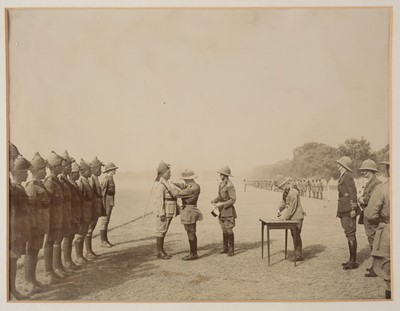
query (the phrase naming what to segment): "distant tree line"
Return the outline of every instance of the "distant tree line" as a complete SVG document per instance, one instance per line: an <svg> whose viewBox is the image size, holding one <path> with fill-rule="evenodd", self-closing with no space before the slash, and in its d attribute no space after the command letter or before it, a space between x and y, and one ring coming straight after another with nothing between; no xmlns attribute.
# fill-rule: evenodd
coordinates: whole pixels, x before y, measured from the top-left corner
<svg viewBox="0 0 400 311"><path fill-rule="evenodd" d="M274 179L278 174L295 178L324 178L328 180L331 178L337 179L339 176L335 161L342 156L349 156L353 161L353 175L358 178L360 174L358 170L364 160L371 159L378 163L389 159L390 150L389 144L380 150L376 151L371 151L370 142L363 137L360 139L350 138L336 148L325 144L314 142L309 142L297 147L293 151L293 159L280 161L270 165L259 166L254 169L252 178L259 179Z"/></svg>

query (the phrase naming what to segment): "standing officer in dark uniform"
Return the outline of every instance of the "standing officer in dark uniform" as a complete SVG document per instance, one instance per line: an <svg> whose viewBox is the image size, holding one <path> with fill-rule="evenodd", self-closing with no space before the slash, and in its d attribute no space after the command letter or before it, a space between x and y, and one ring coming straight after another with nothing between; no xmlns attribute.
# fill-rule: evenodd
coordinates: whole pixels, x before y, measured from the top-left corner
<svg viewBox="0 0 400 311"><path fill-rule="evenodd" d="M50 176L45 179L44 184L50 198L50 219L49 230L45 239L44 250L45 272L46 280L48 284L52 284L57 283L57 279L61 279L67 275L62 270L53 268L53 248L56 241L61 241L63 237L62 229L63 221L63 198L62 185L60 181L57 177L62 171L63 158L53 151L52 151L47 161L50 172Z"/></svg>
<svg viewBox="0 0 400 311"><path fill-rule="evenodd" d="M93 232L97 224L99 217L105 215L104 211L103 200L100 182L99 182L98 178L101 174L101 167L105 165L100 161L99 161L97 157L94 157L90 164L92 175L89 180L93 193L93 201L92 220L90 224L89 223L89 228L86 236L84 241L85 243L85 248L86 252L85 254L86 258L91 259L95 259L98 255L92 251L92 238Z"/></svg>
<svg viewBox="0 0 400 311"><path fill-rule="evenodd" d="M365 219L372 224L378 224L374 239L372 251L373 261L373 269L377 275L383 279L386 282L385 299L391 299L391 267L390 244L390 164L388 161L380 162L386 166L386 172L388 177L387 181L376 187L372 194L367 207L365 209Z"/></svg>
<svg viewBox="0 0 400 311"><path fill-rule="evenodd" d="M350 167L352 162L350 158L345 156L337 160L337 167L340 173L340 177L338 183L338 193L339 197L338 202L337 217L340 217L342 228L343 228L348 241L348 245L350 256L350 258L348 262L342 264L344 270L352 269L356 269L359 265L356 260L357 253L356 226L356 218L358 210L357 199L357 192L354 180L350 172L352 172Z"/></svg>
<svg viewBox="0 0 400 311"><path fill-rule="evenodd" d="M197 246L196 223L204 218L197 205L198 198L200 194L200 186L193 180L198 177L191 169L187 169L182 173L181 177L185 182L184 184L180 184L176 183L174 185L181 189L178 193L177 197L182 199L182 203L181 222L184 226L187 233L188 238L190 247L190 254L182 258L182 260L187 261L194 260L198 259Z"/></svg>
<svg viewBox="0 0 400 311"><path fill-rule="evenodd" d="M369 159L364 161L359 169L364 177L368 180L365 186L362 196L358 198L359 204L363 210L367 207L371 196L374 190L381 182L375 175L378 171L376 163L372 160ZM375 233L378 226L378 224L371 224L367 219L363 219L364 211L360 213L359 223L361 224L363 223L371 251L372 251ZM375 277L377 276L374 271L372 266L367 270L368 272L364 277Z"/></svg>
<svg viewBox="0 0 400 311"><path fill-rule="evenodd" d="M234 205L233 205L236 201L236 195L235 188L233 184L229 179L229 177L232 177L230 168L228 166L224 166L218 171L216 172L220 174L221 183L219 185L218 197L211 201L218 208L220 212L219 217L219 222L222 230L223 236L223 250L219 253L223 254L227 253L229 257L234 255L234 236L233 229L235 226L235 220L237 216Z"/></svg>
<svg viewBox="0 0 400 311"><path fill-rule="evenodd" d="M115 246L109 242L108 237L108 227L115 202L115 196L116 190L115 183L113 178L118 168L114 163L109 162L105 166L104 172L105 176L101 183L101 187L103 200L103 205L105 209L106 216L103 216L101 220L101 226L100 230L101 244L102 247L107 247L107 248Z"/></svg>
<svg viewBox="0 0 400 311"><path fill-rule="evenodd" d="M10 165L12 180L10 180L9 197L10 236L9 245L9 282L11 296L16 299L20 300L29 298L20 293L17 289L16 286L17 260L25 253L25 245L29 238L29 221L28 217L29 209L29 204L28 197L21 183L26 181L28 176L28 170L30 166L30 162L23 157L19 155L18 149L14 145L10 144Z"/></svg>
<svg viewBox="0 0 400 311"><path fill-rule="evenodd" d="M25 189L31 206L30 223L30 230L29 239L26 245L26 254L24 259L24 263L26 287L27 292L30 294L41 292L44 287L45 286L36 280L36 271L39 251L43 247L44 237L49 230L50 214L50 199L44 186L43 181L46 176L46 171L47 163L37 152L32 159L30 168L32 175L32 179L27 184Z"/></svg>
<svg viewBox="0 0 400 311"><path fill-rule="evenodd" d="M82 210L79 232L75 241L76 261L77 265L81 265L88 261L83 255L83 247L84 239L88 231L89 225L92 220L93 198L93 191L91 187L88 179L92 174L90 164L85 161L82 158L79 167L80 165L80 177L77 182L79 189L81 197L81 212Z"/></svg>

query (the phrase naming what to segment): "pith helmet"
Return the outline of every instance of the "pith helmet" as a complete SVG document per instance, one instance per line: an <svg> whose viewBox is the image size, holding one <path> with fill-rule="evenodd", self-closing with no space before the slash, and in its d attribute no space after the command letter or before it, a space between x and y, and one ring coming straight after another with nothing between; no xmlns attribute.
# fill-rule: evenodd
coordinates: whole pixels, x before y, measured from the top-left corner
<svg viewBox="0 0 400 311"><path fill-rule="evenodd" d="M53 151L52 151L50 155L47 160L48 164L52 166L56 166L62 163L63 162L63 158L59 155Z"/></svg>
<svg viewBox="0 0 400 311"><path fill-rule="evenodd" d="M106 172L118 169L118 167L114 164L115 163L110 162L106 163L103 173L104 172L105 174Z"/></svg>
<svg viewBox="0 0 400 311"><path fill-rule="evenodd" d="M388 161L384 161L380 162L380 164L384 164L385 165L390 166L390 162Z"/></svg>
<svg viewBox="0 0 400 311"><path fill-rule="evenodd" d="M337 159L336 162L343 166L345 169L351 172L352 172L352 169L350 168L352 161L349 156L345 156L341 157L338 161Z"/></svg>
<svg viewBox="0 0 400 311"><path fill-rule="evenodd" d="M66 162L68 163L72 163L74 161L73 158L70 157L66 149L61 155Z"/></svg>
<svg viewBox="0 0 400 311"><path fill-rule="evenodd" d="M14 144L10 143L9 144L9 155L10 159L16 159L20 154L20 153L18 149Z"/></svg>
<svg viewBox="0 0 400 311"><path fill-rule="evenodd" d="M31 163L32 167L36 169L41 169L47 167L47 162L42 158L38 152L36 152L33 158L30 163Z"/></svg>
<svg viewBox="0 0 400 311"><path fill-rule="evenodd" d="M81 159L79 166L80 167L80 171L83 172L87 170L90 170L91 168L90 163L86 162L85 160Z"/></svg>
<svg viewBox="0 0 400 311"><path fill-rule="evenodd" d="M93 160L90 163L91 168L95 168L99 166L104 166L103 162L102 162L99 160L98 159L96 155Z"/></svg>
<svg viewBox="0 0 400 311"><path fill-rule="evenodd" d="M18 156L15 161L13 170L16 171L23 171L27 170L31 167L31 163L26 159L22 156Z"/></svg>
<svg viewBox="0 0 400 311"><path fill-rule="evenodd" d="M157 171L159 174L163 174L170 169L170 165L162 161L161 161L158 166Z"/></svg>
<svg viewBox="0 0 400 311"><path fill-rule="evenodd" d="M280 179L277 179L276 182L276 186L280 188L283 185L288 181L289 181L290 178L288 177L280 177Z"/></svg>
<svg viewBox="0 0 400 311"><path fill-rule="evenodd" d="M194 179L198 177L198 175L193 172L193 171L189 169L185 169L185 170L181 175L181 179L186 180Z"/></svg>
<svg viewBox="0 0 400 311"><path fill-rule="evenodd" d="M233 177L231 174L231 168L230 170L229 166L224 166L218 171L217 172L217 173L224 174L222 175Z"/></svg>
<svg viewBox="0 0 400 311"><path fill-rule="evenodd" d="M378 172L377 166L376 162L370 159L364 160L359 170L365 170Z"/></svg>
<svg viewBox="0 0 400 311"><path fill-rule="evenodd" d="M80 168L80 166L74 161L71 165L71 173L78 172L79 172Z"/></svg>

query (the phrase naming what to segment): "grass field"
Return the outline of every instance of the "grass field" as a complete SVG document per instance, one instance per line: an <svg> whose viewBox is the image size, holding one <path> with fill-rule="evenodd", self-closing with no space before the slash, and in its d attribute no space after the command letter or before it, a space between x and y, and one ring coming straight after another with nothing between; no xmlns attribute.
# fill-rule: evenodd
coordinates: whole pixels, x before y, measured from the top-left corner
<svg viewBox="0 0 400 311"><path fill-rule="evenodd" d="M365 269L371 264L369 248L363 227L359 224L357 232L359 269L348 271L343 270L341 264L348 259L347 243L339 221L336 217L336 204L335 193L331 193L331 202L302 198L303 207L307 214L304 223L302 236L305 260L294 267L293 263L284 259L284 230L271 231L271 266L268 267L267 258L261 259L261 235L259 218L272 219L282 196L280 193L248 187L245 193L242 187L237 186L237 202L236 207L238 215L235 230L236 254L233 258L218 254L221 248L222 236L217 219L213 218L210 213L211 207L209 201L216 196L217 186L215 182L203 184L199 181L202 188L199 205L204 215L204 220L198 223L198 250L200 258L196 261L185 262L180 259L188 253L188 243L185 231L178 218L174 219L165 241L166 251L174 257L170 260L160 260L156 258L154 231L155 218L151 215L146 217L143 222L138 220L119 227L109 233L109 240L118 245L110 249L102 249L99 245L99 237L95 238L94 249L102 256L87 264L82 270L63 282L31 298L43 300L154 302L215 301L265 301L382 299L385 287L381 278L364 278ZM117 203L110 227L115 227L142 215L152 184L133 184L122 191L118 192ZM44 262L40 260L38 266L38 280L43 276ZM17 278L19 286L23 277L23 269L19 269ZM291 237L289 237L289 257L293 255Z"/></svg>

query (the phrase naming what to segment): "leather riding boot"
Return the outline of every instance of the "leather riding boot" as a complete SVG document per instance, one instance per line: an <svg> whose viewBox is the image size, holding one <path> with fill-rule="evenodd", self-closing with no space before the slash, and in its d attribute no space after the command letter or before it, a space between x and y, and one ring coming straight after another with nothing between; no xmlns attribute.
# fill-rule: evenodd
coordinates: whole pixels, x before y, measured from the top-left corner
<svg viewBox="0 0 400 311"><path fill-rule="evenodd" d="M233 234L228 234L228 255L226 256L234 256L234 234L232 233Z"/></svg>
<svg viewBox="0 0 400 311"><path fill-rule="evenodd" d="M391 291L385 290L385 299L391 299Z"/></svg>
<svg viewBox="0 0 400 311"><path fill-rule="evenodd" d="M356 269L358 268L359 264L358 264L356 259L357 251L357 242L356 238L349 240L350 256L350 260L347 264L343 266L343 269L347 270Z"/></svg>
<svg viewBox="0 0 400 311"><path fill-rule="evenodd" d="M163 238L161 237L156 237L157 253L157 258L167 260L171 258L169 257L163 253L162 248L162 242Z"/></svg>
<svg viewBox="0 0 400 311"><path fill-rule="evenodd" d="M349 260L347 262L343 262L342 265L342 266L346 266L347 264L351 262L351 247L352 247L350 242L348 239L348 244L349 256Z"/></svg>
<svg viewBox="0 0 400 311"><path fill-rule="evenodd" d="M42 292L42 288L38 286L35 284L36 276L35 277L36 271L36 266L35 257L29 249L27 253L24 258L24 268L25 280L25 284L24 288L29 295L38 293Z"/></svg>
<svg viewBox="0 0 400 311"><path fill-rule="evenodd" d="M228 235L227 233L223 233L223 248L221 252L220 250L220 254L227 254L228 252Z"/></svg>
<svg viewBox="0 0 400 311"><path fill-rule="evenodd" d="M84 258L83 253L83 241L75 241L75 245L76 258L76 262L78 265L82 265L86 263L88 261Z"/></svg>
<svg viewBox="0 0 400 311"><path fill-rule="evenodd" d="M190 250L190 254L182 258L182 260L187 261L197 260L198 258L196 247L196 241L194 240L189 240Z"/></svg>
<svg viewBox="0 0 400 311"><path fill-rule="evenodd" d="M47 241L44 245L44 253L45 273L45 284L50 285L57 284L63 277L56 274L53 269L53 243L47 243Z"/></svg>
<svg viewBox="0 0 400 311"><path fill-rule="evenodd" d="M9 266L10 272L9 270L9 275L10 293L14 299L21 300L28 299L28 297L20 293L16 288L16 284L17 264L17 258L10 258Z"/></svg>
<svg viewBox="0 0 400 311"><path fill-rule="evenodd" d="M38 256L39 250L36 250L34 254L32 255L33 257L34 262L33 263L33 270L34 272L33 277L33 281L36 286L41 288L44 289L47 287L45 284L43 284L37 280L36 275L37 266L38 260Z"/></svg>
<svg viewBox="0 0 400 311"><path fill-rule="evenodd" d="M101 246L101 247L105 248L109 248L113 247L107 242L107 235L106 237L107 231L105 230L100 230Z"/></svg>
<svg viewBox="0 0 400 311"><path fill-rule="evenodd" d="M363 275L366 277L377 277L377 275L374 270L372 266L368 271L369 272Z"/></svg>
<svg viewBox="0 0 400 311"><path fill-rule="evenodd" d="M62 251L64 263L65 268L69 269L73 271L76 271L80 269L72 260L72 256L71 258L72 252L72 239L70 238L65 238L62 245Z"/></svg>
<svg viewBox="0 0 400 311"><path fill-rule="evenodd" d="M172 256L166 253L164 249L164 241L165 237L162 237L161 240L161 250L165 257L166 256L170 258L172 258Z"/></svg>
<svg viewBox="0 0 400 311"><path fill-rule="evenodd" d="M92 250L92 236L85 236L84 240L85 250L85 256L88 260L92 260L96 258L97 257L95 253Z"/></svg>
<svg viewBox="0 0 400 311"><path fill-rule="evenodd" d="M112 247L115 246L115 245L109 242L108 237L108 230L105 230L105 239L108 244Z"/></svg>
<svg viewBox="0 0 400 311"><path fill-rule="evenodd" d="M72 274L66 270L62 263L61 254L61 244L54 244L53 249L53 268L55 273L63 276L71 276Z"/></svg>

